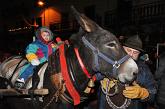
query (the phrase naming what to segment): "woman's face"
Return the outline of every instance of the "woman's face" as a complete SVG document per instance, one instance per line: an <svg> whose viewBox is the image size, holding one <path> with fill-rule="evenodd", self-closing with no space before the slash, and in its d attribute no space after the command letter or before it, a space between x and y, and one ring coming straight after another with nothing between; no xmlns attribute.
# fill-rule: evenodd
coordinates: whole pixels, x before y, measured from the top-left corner
<svg viewBox="0 0 165 109"><path fill-rule="evenodd" d="M43 31L45 32L41 32L41 37L47 42L51 41L51 37L49 32Z"/></svg>

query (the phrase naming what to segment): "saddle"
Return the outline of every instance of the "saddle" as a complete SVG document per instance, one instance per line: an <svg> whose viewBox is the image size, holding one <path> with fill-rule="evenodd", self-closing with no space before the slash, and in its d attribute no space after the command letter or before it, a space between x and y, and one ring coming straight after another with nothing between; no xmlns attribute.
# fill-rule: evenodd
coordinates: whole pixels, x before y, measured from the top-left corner
<svg viewBox="0 0 165 109"><path fill-rule="evenodd" d="M30 63L25 59L27 58L20 56L13 56L4 61L1 65L1 69L0 69L2 77L4 77L8 79L10 82L11 80L12 85L13 85L14 85L16 81L19 77L21 72L22 72L23 68L25 71L26 67L24 67ZM43 83L44 73L47 67L48 63L46 62L40 65L35 69L34 70L34 75L28 78L26 82L25 80L25 88L28 89L32 87L32 84L33 83L35 83L36 85L34 86L34 84L33 85L34 87L40 88L44 87L43 86ZM39 81L39 84L34 82L32 82L33 81L31 80L36 80L36 77L37 79L39 74L39 78L41 78L36 81ZM39 85L37 87L37 84ZM32 79L33 77L34 79ZM11 86L13 87L15 86L13 86Z"/></svg>

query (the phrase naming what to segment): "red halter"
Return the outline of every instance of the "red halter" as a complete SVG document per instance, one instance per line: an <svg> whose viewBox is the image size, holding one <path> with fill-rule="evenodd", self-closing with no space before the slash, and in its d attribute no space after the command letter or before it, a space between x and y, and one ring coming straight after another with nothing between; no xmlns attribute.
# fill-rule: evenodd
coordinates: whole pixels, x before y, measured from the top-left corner
<svg viewBox="0 0 165 109"><path fill-rule="evenodd" d="M85 74L88 78L92 78L95 82L96 79L96 76L94 75L95 76L91 76L83 63L79 54L78 49L79 48L74 48L74 50L76 54L76 56L81 67L81 68Z"/></svg>

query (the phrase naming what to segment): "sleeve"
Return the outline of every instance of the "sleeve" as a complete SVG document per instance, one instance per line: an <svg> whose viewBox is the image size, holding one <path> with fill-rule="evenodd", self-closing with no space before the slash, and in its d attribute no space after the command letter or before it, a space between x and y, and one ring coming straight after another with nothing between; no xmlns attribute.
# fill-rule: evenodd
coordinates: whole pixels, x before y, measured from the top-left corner
<svg viewBox="0 0 165 109"><path fill-rule="evenodd" d="M138 79L142 81L140 82L142 87L146 88L147 89L149 93L149 97L141 101L145 101L152 102L154 101L157 90L156 81L154 79L153 75L150 70L148 66L145 64L141 66L143 66L144 67L140 68L141 72L139 73L141 73L141 77Z"/></svg>
<svg viewBox="0 0 165 109"><path fill-rule="evenodd" d="M36 54L37 50L38 50L38 46L35 44L29 44L26 49L26 57L29 62L30 62L34 59L37 59L38 58Z"/></svg>

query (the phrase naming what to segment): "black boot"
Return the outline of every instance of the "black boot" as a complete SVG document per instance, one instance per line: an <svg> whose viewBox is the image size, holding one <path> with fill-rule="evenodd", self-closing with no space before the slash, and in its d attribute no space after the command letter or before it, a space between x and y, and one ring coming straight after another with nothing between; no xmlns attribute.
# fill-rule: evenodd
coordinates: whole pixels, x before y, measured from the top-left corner
<svg viewBox="0 0 165 109"><path fill-rule="evenodd" d="M38 71L34 76L33 74L32 81L32 87L29 89L36 89L40 80L38 73Z"/></svg>

